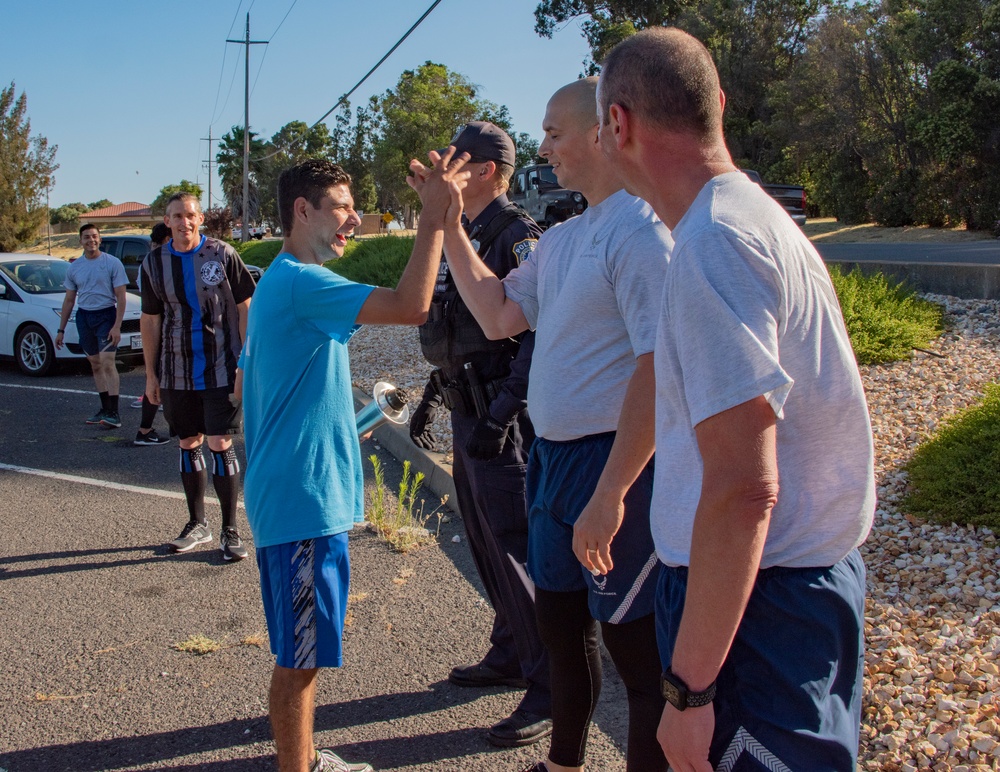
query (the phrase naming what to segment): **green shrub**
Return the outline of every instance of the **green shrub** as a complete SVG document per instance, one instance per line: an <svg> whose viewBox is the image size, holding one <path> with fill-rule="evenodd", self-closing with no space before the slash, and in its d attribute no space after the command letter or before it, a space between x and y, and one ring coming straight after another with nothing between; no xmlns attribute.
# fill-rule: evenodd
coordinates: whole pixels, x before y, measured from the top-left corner
<svg viewBox="0 0 1000 772"><path fill-rule="evenodd" d="M861 365L878 364L907 358L914 347L925 347L943 331L943 308L916 296L913 290L902 284L892 283L880 272L866 277L856 268L845 276L838 266L829 266L829 272L840 302L847 328L857 361Z"/></svg>
<svg viewBox="0 0 1000 772"><path fill-rule="evenodd" d="M243 244L237 243L236 247L244 262L264 268L268 267L280 251L283 242L279 240L250 240Z"/></svg>
<svg viewBox="0 0 1000 772"><path fill-rule="evenodd" d="M325 264L328 268L353 281L384 287L395 288L412 251L414 241L412 237L383 236L375 238L348 242L348 247L343 258Z"/></svg>
<svg viewBox="0 0 1000 772"><path fill-rule="evenodd" d="M907 465L910 488L900 505L904 510L944 524L957 523L1000 529L1000 476L996 473L1000 466L1000 385L992 384L987 387L983 401L957 414L943 424L934 437L920 445Z"/></svg>

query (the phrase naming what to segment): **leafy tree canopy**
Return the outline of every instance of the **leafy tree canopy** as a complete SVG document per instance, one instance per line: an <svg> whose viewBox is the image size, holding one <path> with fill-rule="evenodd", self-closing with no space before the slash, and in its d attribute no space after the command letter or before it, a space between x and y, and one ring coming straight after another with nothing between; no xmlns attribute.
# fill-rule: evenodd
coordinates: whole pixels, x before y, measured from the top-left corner
<svg viewBox="0 0 1000 772"><path fill-rule="evenodd" d="M381 98L373 98L370 108L375 125L373 175L381 196L381 206L386 209L405 208L411 211L420 201L405 181L409 161L413 158L426 159L428 151L446 146L459 126L473 120L488 120L510 132L510 120L508 110L478 96L479 89L464 76L449 70L446 66L428 61L415 70L404 71L394 89L387 90Z"/></svg>
<svg viewBox="0 0 1000 772"><path fill-rule="evenodd" d="M539 141L533 138L525 132L521 132L515 137L516 157L515 167L520 168L534 163L538 157L538 149L540 145Z"/></svg>
<svg viewBox="0 0 1000 772"><path fill-rule="evenodd" d="M15 96L14 82L0 91L0 252L15 251L35 238L38 228L44 224L46 216L45 193L52 183L54 171L59 167L54 161L57 145L50 146L47 139L41 136L31 136L30 121L27 116L27 100L24 91L19 97Z"/></svg>
<svg viewBox="0 0 1000 772"><path fill-rule="evenodd" d="M97 201L93 202L88 205L87 211L91 211L108 207L113 206L113 202L108 199L102 199Z"/></svg>
<svg viewBox="0 0 1000 772"><path fill-rule="evenodd" d="M183 178L179 184L168 185L163 187L154 201L151 205L151 211L154 216L160 216L165 214L167 202L170 197L178 192L191 193L200 199L203 192L200 185L189 181Z"/></svg>

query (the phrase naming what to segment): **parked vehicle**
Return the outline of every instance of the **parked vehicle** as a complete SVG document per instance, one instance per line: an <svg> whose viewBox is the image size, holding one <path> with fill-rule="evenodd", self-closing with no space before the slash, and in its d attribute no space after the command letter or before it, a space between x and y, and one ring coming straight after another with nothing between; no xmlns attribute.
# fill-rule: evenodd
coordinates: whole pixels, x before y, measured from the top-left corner
<svg viewBox="0 0 1000 772"><path fill-rule="evenodd" d="M129 281L128 289L138 291L138 276L143 259L150 251L151 241L149 235L112 235L106 236L102 234L100 250L117 258L123 263Z"/></svg>
<svg viewBox="0 0 1000 772"><path fill-rule="evenodd" d="M56 258L32 254L0 253L0 357L14 359L21 371L30 376L43 376L53 371L59 361L84 358L75 323L75 309L65 329L63 349L58 350L54 347L65 292L64 283L69 262ZM140 331L140 298L134 294L126 293L127 304L121 330L122 335L117 354L118 359L131 362L141 361L142 355L142 341Z"/></svg>
<svg viewBox="0 0 1000 772"><path fill-rule="evenodd" d="M756 171L744 169L742 171L753 181L759 185L781 205L797 225L804 226L806 222L806 192L802 186L785 184L766 184Z"/></svg>
<svg viewBox="0 0 1000 772"><path fill-rule="evenodd" d="M565 189L561 187L550 164L537 164L518 169L514 172L507 198L523 207L543 229L584 212L588 204L582 193Z"/></svg>
<svg viewBox="0 0 1000 772"><path fill-rule="evenodd" d="M263 239L267 232L267 227L262 225L260 226L250 226L248 233L249 238L258 240ZM242 226L235 226L232 230L232 238L237 240L242 238Z"/></svg>

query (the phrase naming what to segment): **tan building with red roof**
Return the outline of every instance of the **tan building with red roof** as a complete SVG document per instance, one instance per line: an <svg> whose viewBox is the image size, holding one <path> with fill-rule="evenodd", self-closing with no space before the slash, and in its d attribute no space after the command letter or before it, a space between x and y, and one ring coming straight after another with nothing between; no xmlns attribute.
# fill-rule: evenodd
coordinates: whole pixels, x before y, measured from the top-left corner
<svg viewBox="0 0 1000 772"><path fill-rule="evenodd" d="M160 222L163 218L152 215L150 205L137 202L126 202L119 204L83 213L79 217L79 222L107 226L111 225L118 226L134 225L139 226L151 225Z"/></svg>

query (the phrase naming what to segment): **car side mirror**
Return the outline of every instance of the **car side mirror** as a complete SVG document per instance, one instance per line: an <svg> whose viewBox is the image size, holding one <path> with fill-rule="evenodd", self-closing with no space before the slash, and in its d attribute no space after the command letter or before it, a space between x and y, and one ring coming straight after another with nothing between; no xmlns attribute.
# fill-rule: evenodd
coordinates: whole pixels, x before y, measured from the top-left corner
<svg viewBox="0 0 1000 772"><path fill-rule="evenodd" d="M529 188L534 189L535 189L539 187L539 178L536 177L529 180Z"/></svg>

